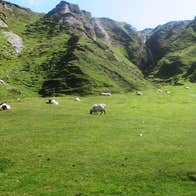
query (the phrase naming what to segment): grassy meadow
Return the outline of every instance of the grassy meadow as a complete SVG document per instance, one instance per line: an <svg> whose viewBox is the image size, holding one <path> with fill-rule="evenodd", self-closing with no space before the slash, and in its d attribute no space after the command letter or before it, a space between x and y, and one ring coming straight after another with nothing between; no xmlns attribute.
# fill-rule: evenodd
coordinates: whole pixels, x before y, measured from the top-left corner
<svg viewBox="0 0 196 196"><path fill-rule="evenodd" d="M59 195L77 196L88 195L146 195L175 196L186 195L192 196L196 195L196 117L196 85L192 84L187 91L184 86L172 87L164 87L165 90L170 90L172 94L157 93L155 89L144 91L144 96L136 96L135 93L117 94L107 97L96 96L82 97L80 102L75 102L73 96L55 98L61 105L48 105L45 98L25 98L20 101L10 99L8 103L12 105L12 111L0 111L0 195ZM89 115L89 109L93 103L107 103L107 115Z"/></svg>

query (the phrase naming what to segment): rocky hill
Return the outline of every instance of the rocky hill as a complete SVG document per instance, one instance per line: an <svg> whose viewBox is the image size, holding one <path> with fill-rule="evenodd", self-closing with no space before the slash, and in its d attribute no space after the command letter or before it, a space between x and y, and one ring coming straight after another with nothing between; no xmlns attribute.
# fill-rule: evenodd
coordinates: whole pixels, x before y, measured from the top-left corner
<svg viewBox="0 0 196 196"><path fill-rule="evenodd" d="M146 87L149 83L147 78L161 82L169 82L187 80L195 81L195 68L194 63L196 59L194 54L195 26L195 20L191 21L173 22L160 26L155 29L149 29L139 32L130 25L126 23L119 22L106 18L94 18L89 12L81 10L77 5L62 1L55 8L45 15L32 12L31 10L0 0L0 43L2 46L0 50L0 79L6 82L9 86L0 87L3 94L12 96L14 92L17 96L20 94L35 95L38 93L43 96L48 96L70 94L91 94L98 93L102 91L119 92L123 92L130 91Z"/></svg>
<svg viewBox="0 0 196 196"><path fill-rule="evenodd" d="M159 81L164 81L173 82L174 84L187 79L193 82L195 82L196 77L195 72L196 52L195 47L196 49L196 21L195 20L191 21L186 21L170 22L164 25L158 27L153 30L152 34L146 43L149 53L148 63L143 71L145 71L147 75L151 75L151 77L155 78L159 78Z"/></svg>
<svg viewBox="0 0 196 196"><path fill-rule="evenodd" d="M139 61L139 55L140 39L137 35L137 32L129 25L124 23L120 23L107 19L97 19L92 17L90 13L80 10L78 6L62 1L54 9L44 16L37 14L25 9L12 5L12 10L1 8L3 12L9 19L7 22L8 28L1 28L1 40L4 41L5 48L3 50L4 56L0 59L1 67L0 78L4 80L8 83L13 84L21 89L27 88L33 92L38 92L44 96L71 94L87 94L98 93L102 91L123 92L138 89L145 86L146 82L140 70L134 63ZM6 41L5 31L12 31L20 36L24 44L22 52L18 54L8 40ZM20 22L23 17L22 25L18 26L12 26L9 20L16 20ZM19 18L13 16L13 9L19 16ZM11 6L5 2L7 7Z"/></svg>

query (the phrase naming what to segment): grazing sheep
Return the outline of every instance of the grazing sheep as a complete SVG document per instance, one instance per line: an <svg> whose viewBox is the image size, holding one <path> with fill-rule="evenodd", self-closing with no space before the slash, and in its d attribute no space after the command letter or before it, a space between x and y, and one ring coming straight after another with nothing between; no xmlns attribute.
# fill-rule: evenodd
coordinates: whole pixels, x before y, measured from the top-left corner
<svg viewBox="0 0 196 196"><path fill-rule="evenodd" d="M0 85L5 85L6 84L5 81L1 80L0 81Z"/></svg>
<svg viewBox="0 0 196 196"><path fill-rule="evenodd" d="M141 96L143 95L143 93L139 91L136 91L136 95Z"/></svg>
<svg viewBox="0 0 196 196"><path fill-rule="evenodd" d="M191 88L188 86L186 86L185 89L189 90Z"/></svg>
<svg viewBox="0 0 196 196"><path fill-rule="evenodd" d="M57 101L53 99L49 99L47 103L49 104L58 105L59 105L59 101L58 103Z"/></svg>
<svg viewBox="0 0 196 196"><path fill-rule="evenodd" d="M106 109L105 111L106 105L107 104L94 104L90 110L90 114L98 114L96 113L100 112L100 115L104 113L105 115L106 113Z"/></svg>
<svg viewBox="0 0 196 196"><path fill-rule="evenodd" d="M171 94L171 92L167 90L166 93L166 94L170 95L168 94Z"/></svg>
<svg viewBox="0 0 196 196"><path fill-rule="evenodd" d="M0 103L0 110L10 110L11 108L11 106L5 103Z"/></svg>
<svg viewBox="0 0 196 196"><path fill-rule="evenodd" d="M111 96L111 93L107 92L108 93L102 92L101 95L104 96Z"/></svg>
<svg viewBox="0 0 196 196"><path fill-rule="evenodd" d="M75 101L79 102L81 100L79 99L81 98L77 97L76 96Z"/></svg>
<svg viewBox="0 0 196 196"><path fill-rule="evenodd" d="M157 93L163 93L163 90L161 89L157 89Z"/></svg>

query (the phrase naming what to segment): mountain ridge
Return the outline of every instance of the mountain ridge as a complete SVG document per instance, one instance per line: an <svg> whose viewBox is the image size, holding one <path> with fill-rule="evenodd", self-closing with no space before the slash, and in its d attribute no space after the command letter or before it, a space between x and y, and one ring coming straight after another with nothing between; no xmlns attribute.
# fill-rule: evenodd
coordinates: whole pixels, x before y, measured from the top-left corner
<svg viewBox="0 0 196 196"><path fill-rule="evenodd" d="M171 22L153 29L146 29L142 31L137 31L130 25L124 22L120 22L105 18L95 18L88 12L80 9L78 5L71 4L62 0L56 7L45 15L32 12L28 9L24 9L17 6L12 10L4 8L0 6L0 12L5 13L8 27L0 28L0 40L4 45L4 49L1 49L3 56L0 55L0 65L3 69L0 72L0 79L4 79L8 83L15 85L18 88L25 89L29 92L39 93L43 96L53 96L68 94L87 94L98 93L102 91L119 92L133 91L138 89L145 88L151 84L147 81L168 82L173 84L186 80L195 81L195 68L194 63L196 60L193 55L189 59L181 52L183 50L194 52L190 47L194 48L194 41L190 41L183 44L183 40L195 36L195 21ZM12 31L20 36L24 41L24 49L20 55L15 55L2 34L3 31ZM14 69L17 74L7 77L4 71L12 73ZM188 38L183 38L182 32L187 33ZM180 48L181 45L181 49L177 55L175 47ZM13 19L18 26L13 24ZM22 73L22 78L20 79Z"/></svg>

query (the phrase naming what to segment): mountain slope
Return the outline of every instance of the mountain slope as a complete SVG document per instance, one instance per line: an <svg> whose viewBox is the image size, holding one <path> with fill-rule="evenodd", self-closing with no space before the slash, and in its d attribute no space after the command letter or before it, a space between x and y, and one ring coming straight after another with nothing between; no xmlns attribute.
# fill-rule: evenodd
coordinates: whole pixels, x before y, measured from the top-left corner
<svg viewBox="0 0 196 196"><path fill-rule="evenodd" d="M152 76L156 78L160 78L160 80L165 81L171 81L175 82L185 80L183 79L188 79L194 83L196 78L195 72L196 52L195 47L196 49L196 27L195 29L196 24L196 20L192 20L194 21L189 21L171 22L161 26L157 27L153 32L151 38L147 42L147 46L149 50L151 55L151 60L149 57L149 63L145 71Z"/></svg>
<svg viewBox="0 0 196 196"><path fill-rule="evenodd" d="M77 5L62 1L52 10L47 15L35 13L28 9L4 1L0 1L0 43L2 47L0 49L0 79L6 82L8 86L0 86L2 98L7 92L10 96L27 95L36 95L49 96L69 94L80 94L84 95L98 93L102 91L119 92L125 92L143 88L149 85L148 80L144 79L143 73L148 79L158 82L169 82L173 84L177 84L181 83L185 80L189 80L194 83L196 79L195 73L196 51L195 39L196 35L196 20L190 21L171 22L153 29L148 29L138 32L129 24L112 20L107 18L93 18L89 12L81 10Z"/></svg>
<svg viewBox="0 0 196 196"><path fill-rule="evenodd" d="M0 79L5 81L7 85L0 85L0 92L1 98L6 97L10 97L22 95L22 91L29 95L32 94L32 90L27 88L23 85L17 82L24 77L21 75L23 68L23 62L20 58L23 52L26 50L27 42L29 42L29 38L25 38L22 33L25 31L26 25L33 23L37 20L43 15L35 13L30 10L8 2L0 1L0 44L1 44L0 51Z"/></svg>
<svg viewBox="0 0 196 196"><path fill-rule="evenodd" d="M131 57L128 50L131 45L138 44L139 40L135 31L128 27L126 29L124 24L104 19L98 19L92 18L90 13L80 10L78 6L63 1L58 4L56 8L43 17L40 15L14 5L14 11L19 18L15 17L18 23L24 22L19 30L16 26L10 25L9 21L14 19L11 14L7 13L6 9L2 8L8 17L8 30L15 32L20 35L24 42L24 47L22 53L18 55L13 51L13 47L6 43L12 52L8 52L10 56L5 62L5 58L0 59L0 62L3 69L0 73L0 78L4 79L9 83L13 84L23 89L26 88L33 92L38 92L44 96L71 94L87 94L98 93L102 91L123 92L138 89L145 85L146 83L140 70L130 60ZM6 77L5 71L11 73L8 80ZM25 21L29 16L32 20ZM123 34L124 38L121 38ZM128 44L125 42L128 40Z"/></svg>

